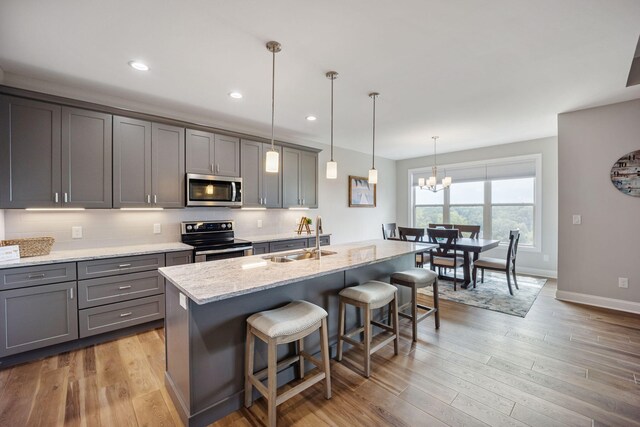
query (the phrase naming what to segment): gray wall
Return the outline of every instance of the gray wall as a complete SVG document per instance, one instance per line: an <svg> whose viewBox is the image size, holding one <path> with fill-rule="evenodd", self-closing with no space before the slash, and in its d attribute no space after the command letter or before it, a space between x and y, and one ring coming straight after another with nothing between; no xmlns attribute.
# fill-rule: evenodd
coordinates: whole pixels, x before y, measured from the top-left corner
<svg viewBox="0 0 640 427"><path fill-rule="evenodd" d="M640 303L640 247L638 243L638 231L640 227L640 198L627 196L615 189L610 180L610 171L613 163L625 154L640 149L640 100L626 102L558 115L559 141L559 160L561 167L559 173L559 270L558 285L559 297L562 292L570 292L631 302ZM618 277L629 277L629 289L618 288ZM572 214L582 214L582 225L572 225ZM598 300L588 301L600 305L607 305Z"/></svg>
<svg viewBox="0 0 640 427"><path fill-rule="evenodd" d="M558 198L558 190L557 186L558 174L557 137L551 137L450 153L438 155L438 164L442 165L511 157L530 154L542 154L542 221L541 252L529 252L525 249L518 252L518 266L521 272L525 272L555 277L557 270L557 240L558 224L557 220ZM416 158L398 161L396 165L397 177L397 201L396 218L399 225L408 225L409 219L408 178L408 169L431 166L433 161L432 156ZM488 256L506 256L506 249L501 247L487 253Z"/></svg>

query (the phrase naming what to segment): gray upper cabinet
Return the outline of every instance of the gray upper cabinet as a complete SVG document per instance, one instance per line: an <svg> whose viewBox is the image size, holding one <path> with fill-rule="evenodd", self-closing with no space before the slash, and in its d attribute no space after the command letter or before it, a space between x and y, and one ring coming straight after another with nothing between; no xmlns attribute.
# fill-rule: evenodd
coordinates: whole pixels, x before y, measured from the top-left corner
<svg viewBox="0 0 640 427"><path fill-rule="evenodd" d="M277 208L282 207L282 172L280 167L278 173L266 173L265 168L266 153L270 148L270 144L247 140L242 140L241 145L241 171L243 182L243 206L250 207L264 207ZM275 149L282 155L282 147L275 145Z"/></svg>
<svg viewBox="0 0 640 427"><path fill-rule="evenodd" d="M184 194L185 171L184 166L184 128L153 123L129 118L115 116L114 120L113 151L113 197L114 207L165 207L169 208L184 207L185 203Z"/></svg>
<svg viewBox="0 0 640 427"><path fill-rule="evenodd" d="M185 145L184 128L154 123L152 127L152 201L154 205L169 208L179 208L185 206Z"/></svg>
<svg viewBox="0 0 640 427"><path fill-rule="evenodd" d="M112 208L112 116L108 114L78 109L62 107L62 204L66 207L104 208Z"/></svg>
<svg viewBox="0 0 640 427"><path fill-rule="evenodd" d="M61 206L61 107L52 104L6 96L0 96L0 208L54 207Z"/></svg>
<svg viewBox="0 0 640 427"><path fill-rule="evenodd" d="M0 292L0 317L3 321L0 327L0 357L11 355L68 341L78 338L78 312L76 298L76 281L4 291Z"/></svg>
<svg viewBox="0 0 640 427"><path fill-rule="evenodd" d="M318 204L317 196L318 174L318 153L290 148L283 148L283 162L282 166L283 174L283 207L290 207L303 206L313 208L317 208Z"/></svg>
<svg viewBox="0 0 640 427"><path fill-rule="evenodd" d="M0 207L9 208L44 207L65 207L108 208L112 206L111 178L112 168L112 115L79 109L63 107L35 101L3 96L0 101L2 111L0 115L2 137L0 145L2 152L0 163L1 174Z"/></svg>
<svg viewBox="0 0 640 427"><path fill-rule="evenodd" d="M240 177L240 142L238 138L201 131L189 129L186 130L186 169L188 173L192 173Z"/></svg>

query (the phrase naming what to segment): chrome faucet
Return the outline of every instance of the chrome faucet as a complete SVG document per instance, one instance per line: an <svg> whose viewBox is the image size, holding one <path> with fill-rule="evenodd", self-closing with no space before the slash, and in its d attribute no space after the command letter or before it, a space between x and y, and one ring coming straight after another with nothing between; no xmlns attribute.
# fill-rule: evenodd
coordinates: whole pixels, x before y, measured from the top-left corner
<svg viewBox="0 0 640 427"><path fill-rule="evenodd" d="M320 259L321 255L320 244L320 231L322 228L322 219L319 215L316 218L316 226L315 233L316 237L315 244L315 248L314 250L316 259Z"/></svg>

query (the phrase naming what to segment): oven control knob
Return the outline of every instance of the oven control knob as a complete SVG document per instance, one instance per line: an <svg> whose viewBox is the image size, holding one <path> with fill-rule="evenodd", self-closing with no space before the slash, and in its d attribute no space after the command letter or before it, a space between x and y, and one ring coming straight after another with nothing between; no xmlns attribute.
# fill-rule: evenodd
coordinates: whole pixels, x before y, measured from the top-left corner
<svg viewBox="0 0 640 427"><path fill-rule="evenodd" d="M221 224L221 228L224 229L226 228L226 224L222 223L224 224Z"/></svg>
<svg viewBox="0 0 640 427"><path fill-rule="evenodd" d="M189 230L193 229L192 228L192 226L191 225L187 225L186 229Z"/></svg>
<svg viewBox="0 0 640 427"><path fill-rule="evenodd" d="M232 223L228 223L227 226L228 229L232 229Z"/></svg>

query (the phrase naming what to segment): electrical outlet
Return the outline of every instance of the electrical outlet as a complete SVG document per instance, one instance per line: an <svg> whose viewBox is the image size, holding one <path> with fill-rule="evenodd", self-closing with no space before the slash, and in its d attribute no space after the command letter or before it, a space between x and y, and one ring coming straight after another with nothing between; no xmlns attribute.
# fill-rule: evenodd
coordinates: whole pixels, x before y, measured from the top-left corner
<svg viewBox="0 0 640 427"><path fill-rule="evenodd" d="M187 308L187 302L185 294L179 293L179 303L182 308L186 310Z"/></svg>
<svg viewBox="0 0 640 427"><path fill-rule="evenodd" d="M618 286L621 288L628 288L629 283L628 282L628 278L619 277L618 280Z"/></svg>
<svg viewBox="0 0 640 427"><path fill-rule="evenodd" d="M580 225L581 223L581 215L577 214L574 214L572 218L573 224L574 225Z"/></svg>
<svg viewBox="0 0 640 427"><path fill-rule="evenodd" d="M257 228L262 228L263 226L263 221L261 220L257 220Z"/></svg>
<svg viewBox="0 0 640 427"><path fill-rule="evenodd" d="M549 256L548 254L544 254L543 257L543 261L545 262L549 262Z"/></svg>
<svg viewBox="0 0 640 427"><path fill-rule="evenodd" d="M79 239L83 238L83 231L82 226L72 226L72 230L71 235L72 233L72 239Z"/></svg>
<svg viewBox="0 0 640 427"><path fill-rule="evenodd" d="M161 232L161 224L159 223L154 223L153 226L153 233L156 234L160 234Z"/></svg>

